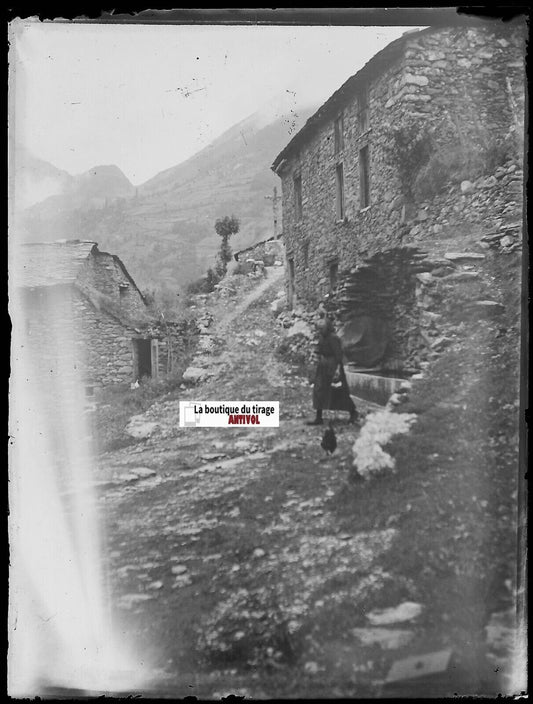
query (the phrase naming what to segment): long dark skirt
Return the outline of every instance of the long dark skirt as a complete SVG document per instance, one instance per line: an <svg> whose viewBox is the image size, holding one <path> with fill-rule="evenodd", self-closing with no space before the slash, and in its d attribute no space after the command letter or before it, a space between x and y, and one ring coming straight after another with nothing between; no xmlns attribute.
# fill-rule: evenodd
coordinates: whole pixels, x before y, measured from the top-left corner
<svg viewBox="0 0 533 704"><path fill-rule="evenodd" d="M351 412L356 409L350 396L344 368L341 362L340 366L340 376L341 386L334 388L331 385L337 366L335 360L331 358L319 360L314 381L313 394L313 405L314 409L338 410Z"/></svg>

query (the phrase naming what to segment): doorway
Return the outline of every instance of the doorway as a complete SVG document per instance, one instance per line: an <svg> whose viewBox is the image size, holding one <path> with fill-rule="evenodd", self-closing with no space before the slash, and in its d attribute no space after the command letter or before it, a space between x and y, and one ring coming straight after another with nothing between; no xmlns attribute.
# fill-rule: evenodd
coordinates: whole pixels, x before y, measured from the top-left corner
<svg viewBox="0 0 533 704"><path fill-rule="evenodd" d="M141 379L144 377L150 377L157 378L158 356L158 341L154 339L133 339L134 363L134 375L135 379Z"/></svg>

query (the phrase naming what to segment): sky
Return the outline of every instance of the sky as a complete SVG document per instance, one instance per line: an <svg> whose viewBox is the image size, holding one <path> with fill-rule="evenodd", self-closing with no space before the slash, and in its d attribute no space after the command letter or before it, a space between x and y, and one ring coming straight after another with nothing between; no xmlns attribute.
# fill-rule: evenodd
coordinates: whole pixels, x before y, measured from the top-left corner
<svg viewBox="0 0 533 704"><path fill-rule="evenodd" d="M283 98L288 108L321 103L383 47L412 27L171 25L83 24L29 20L14 20L10 26L9 132L14 144L74 175L101 164L117 164L135 186L144 182L157 173L184 161L240 120L259 110L270 109Z"/></svg>

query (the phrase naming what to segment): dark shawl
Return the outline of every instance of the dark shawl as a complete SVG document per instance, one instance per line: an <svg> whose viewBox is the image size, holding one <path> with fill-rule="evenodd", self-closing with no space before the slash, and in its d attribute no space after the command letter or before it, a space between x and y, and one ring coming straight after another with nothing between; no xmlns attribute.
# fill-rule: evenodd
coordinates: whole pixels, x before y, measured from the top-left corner
<svg viewBox="0 0 533 704"><path fill-rule="evenodd" d="M320 409L351 411L353 407L353 401L351 400L344 370L342 344L338 336L331 332L326 335L321 335L317 347L318 361L313 390L313 408ZM337 368L339 366L341 386L337 388L330 387Z"/></svg>

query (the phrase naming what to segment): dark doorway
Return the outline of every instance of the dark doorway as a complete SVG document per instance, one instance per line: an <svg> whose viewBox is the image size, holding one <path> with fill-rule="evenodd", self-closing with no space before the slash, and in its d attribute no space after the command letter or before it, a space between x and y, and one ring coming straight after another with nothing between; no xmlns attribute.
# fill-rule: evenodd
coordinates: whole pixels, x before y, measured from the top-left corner
<svg viewBox="0 0 533 704"><path fill-rule="evenodd" d="M329 285L330 293L336 289L338 282L338 267L339 269L338 261L335 260L329 263Z"/></svg>
<svg viewBox="0 0 533 704"><path fill-rule="evenodd" d="M290 309L293 309L295 289L294 291L295 276L294 259L289 257L288 262L288 271L289 275L288 286L288 305Z"/></svg>
<svg viewBox="0 0 533 704"><path fill-rule="evenodd" d="M152 377L151 339L137 339L133 341L135 354L136 368L136 378L139 379L143 377Z"/></svg>

